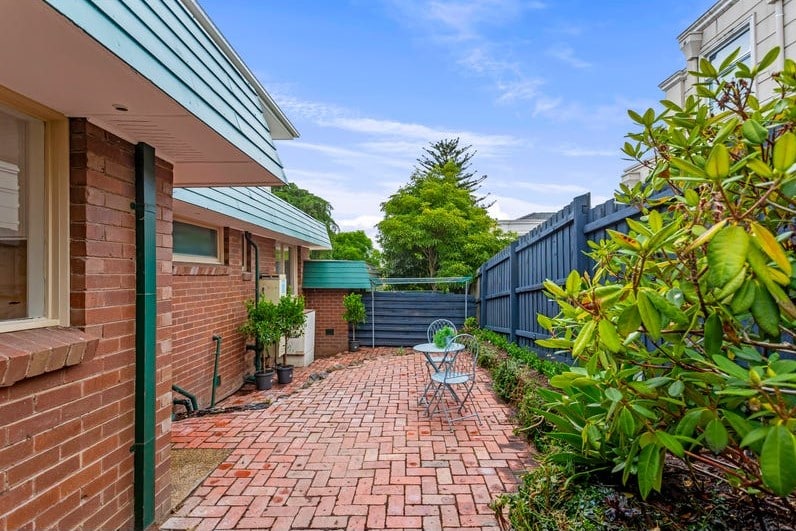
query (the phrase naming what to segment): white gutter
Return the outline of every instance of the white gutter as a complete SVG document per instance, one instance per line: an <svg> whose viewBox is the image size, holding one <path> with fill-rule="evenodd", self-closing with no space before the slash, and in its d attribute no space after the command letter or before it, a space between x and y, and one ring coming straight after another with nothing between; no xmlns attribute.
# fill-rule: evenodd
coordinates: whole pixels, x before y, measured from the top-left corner
<svg viewBox="0 0 796 531"><path fill-rule="evenodd" d="M738 2L738 0L723 0L716 3L704 13L693 23L682 32L678 37L678 41L682 42L689 34L701 32L705 27L711 23L734 4Z"/></svg>
<svg viewBox="0 0 796 531"><path fill-rule="evenodd" d="M278 122L284 129L289 137L277 137L272 130L272 137L276 139L291 139L300 137L299 133L283 112L228 42L195 0L181 0L183 4L218 47L223 51L244 77L252 86L265 106L264 112Z"/></svg>
<svg viewBox="0 0 796 531"><path fill-rule="evenodd" d="M780 49L780 53L777 60L775 69L780 71L784 69L785 51L785 39L784 6L784 0L768 0L768 4L774 4L775 12L775 28L776 44Z"/></svg>

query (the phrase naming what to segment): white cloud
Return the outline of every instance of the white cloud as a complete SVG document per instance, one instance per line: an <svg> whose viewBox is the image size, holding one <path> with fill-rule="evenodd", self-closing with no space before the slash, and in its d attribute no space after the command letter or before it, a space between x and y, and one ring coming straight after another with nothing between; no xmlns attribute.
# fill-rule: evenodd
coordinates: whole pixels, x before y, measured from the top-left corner
<svg viewBox="0 0 796 531"><path fill-rule="evenodd" d="M576 69L586 69L592 67L589 62L582 60L575 56L574 50L569 45L558 45L558 46L548 49L546 53L547 55L556 59Z"/></svg>
<svg viewBox="0 0 796 531"><path fill-rule="evenodd" d="M618 157L620 154L618 150L596 149L592 149L573 146L563 146L553 150L555 152L567 157L579 158L582 157Z"/></svg>
<svg viewBox="0 0 796 531"><path fill-rule="evenodd" d="M501 104L532 100L540 96L538 88L544 83L541 80L535 79L529 80L517 80L509 82L498 81L496 85L500 95L496 101Z"/></svg>

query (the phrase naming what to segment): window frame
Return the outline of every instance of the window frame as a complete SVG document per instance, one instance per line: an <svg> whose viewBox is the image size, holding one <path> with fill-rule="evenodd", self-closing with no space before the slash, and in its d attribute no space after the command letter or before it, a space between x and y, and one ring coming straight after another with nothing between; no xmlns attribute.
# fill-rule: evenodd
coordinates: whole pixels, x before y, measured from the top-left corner
<svg viewBox="0 0 796 531"><path fill-rule="evenodd" d="M28 238L35 237L40 238L41 245L37 245L42 251L33 250L35 259L41 260L41 273L45 280L43 287L35 286L34 290L41 290L39 297L41 301L40 317L28 317L0 321L0 333L55 326L69 327L69 294L70 290L69 245L70 234L69 203L69 122L66 116L1 86L0 87L0 105L15 114L20 114L31 120L41 122L43 129L40 156L35 162L43 177L32 185L40 187L32 192L41 195L42 214L30 224ZM30 293L30 278L27 286Z"/></svg>
<svg viewBox="0 0 796 531"><path fill-rule="evenodd" d="M710 47L701 55L717 68L721 64L715 64L717 55L726 49L728 54L733 52L737 46L729 50L728 46L739 37L745 33L748 35L749 45L749 49L748 54L740 54L723 72L719 72L719 77L722 81L734 79L727 76L733 71L738 63L748 60L748 66L754 65L756 60L756 44L755 21L754 13L753 15L738 24L730 31L726 32L722 38L715 44ZM752 92L756 93L756 80L752 79ZM715 112L719 109L714 109L715 103L711 103L711 110ZM711 90L715 89L715 85L710 84Z"/></svg>
<svg viewBox="0 0 796 531"><path fill-rule="evenodd" d="M220 265L224 263L224 227L216 225L200 222L193 219L180 217L175 217L173 221L215 231L216 235L216 256L212 257L205 255L198 255L174 252L176 235L172 232L172 258L174 262L185 262Z"/></svg>

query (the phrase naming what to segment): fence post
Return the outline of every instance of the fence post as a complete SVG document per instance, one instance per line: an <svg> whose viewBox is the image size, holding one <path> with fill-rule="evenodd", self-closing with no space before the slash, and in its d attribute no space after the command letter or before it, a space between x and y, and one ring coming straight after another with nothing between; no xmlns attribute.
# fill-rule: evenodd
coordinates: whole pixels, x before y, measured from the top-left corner
<svg viewBox="0 0 796 531"><path fill-rule="evenodd" d="M509 297L510 319L510 334L509 341L514 344L517 338L516 331L519 327L519 304L517 291L519 280L519 269L516 248L517 250L518 240L516 240L510 244L509 257Z"/></svg>
<svg viewBox="0 0 796 531"><path fill-rule="evenodd" d="M487 311L487 290L488 262L480 268L479 288L480 304L479 326L485 329L487 325L486 321Z"/></svg>
<svg viewBox="0 0 796 531"><path fill-rule="evenodd" d="M590 194L588 193L572 199L573 226L574 238L571 239L571 252L574 259L575 268L582 275L588 268L588 257L584 254L589 250L585 232L585 227L588 222L588 216L590 208Z"/></svg>

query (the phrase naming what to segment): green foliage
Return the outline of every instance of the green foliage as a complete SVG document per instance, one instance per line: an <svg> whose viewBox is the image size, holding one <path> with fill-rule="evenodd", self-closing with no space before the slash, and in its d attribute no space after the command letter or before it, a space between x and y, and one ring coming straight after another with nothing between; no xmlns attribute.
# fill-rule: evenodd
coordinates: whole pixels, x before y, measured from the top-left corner
<svg viewBox="0 0 796 531"><path fill-rule="evenodd" d="M617 200L639 207L640 218L628 220L628 234L609 231L607 240L591 244L597 266L592 276L572 271L563 288L547 281L546 291L561 306L558 317L538 319L554 336L538 345L570 352L579 365L550 379L557 391L544 391L547 403L539 412L555 427L553 435L589 469L610 469L627 482L633 477L643 498L661 489L666 457L682 460L694 471L707 467L722 474L729 484L750 493L765 492L784 497L796 490L796 364L793 340L796 329L796 240L793 233L796 208L796 94L796 62L785 60L785 72L775 75L779 97L761 104L751 92L751 81L763 67L739 66L735 78L718 79L717 69L703 60L697 73L699 97L689 97L683 107L664 100L664 111L628 112L642 131L629 134L623 151L651 170L647 182L622 188Z"/></svg>
<svg viewBox="0 0 796 531"><path fill-rule="evenodd" d="M304 313L305 305L304 300L302 296L296 296L286 295L281 297L276 307L276 326L279 332L279 338L284 338L284 349L281 363L285 366L287 357L287 339L296 337L301 334L306 318L306 314Z"/></svg>
<svg viewBox="0 0 796 531"><path fill-rule="evenodd" d="M257 366L263 369L266 367L263 355L264 350L274 348L281 338L281 330L279 326L279 318L277 305L268 300L260 299L257 304L250 300L245 302L247 313L247 319L239 328L239 332L246 337L254 339L257 347L256 351L259 358L257 362Z"/></svg>
<svg viewBox="0 0 796 531"><path fill-rule="evenodd" d="M332 246L330 258L336 260L352 260L365 261L371 266L378 269L380 266L380 252L374 248L371 239L361 230L356 231L340 232L331 236Z"/></svg>
<svg viewBox="0 0 796 531"><path fill-rule="evenodd" d="M449 326L446 326L436 331L433 337L433 341L436 346L440 348L446 347L449 341L453 338L455 334L455 330Z"/></svg>
<svg viewBox="0 0 796 531"><path fill-rule="evenodd" d="M317 220L324 224L330 236L338 232L339 228L332 216L332 212L333 208L329 202L320 197L315 195L308 191L299 187L294 183L288 183L282 186L272 188L272 193Z"/></svg>
<svg viewBox="0 0 796 531"><path fill-rule="evenodd" d="M535 351L518 345L509 341L504 336L488 330L474 328L471 332L480 339L488 341L497 347L508 353L510 357L520 361L531 369L535 370L544 375L550 377L560 373L568 369L568 365L552 360L541 358Z"/></svg>
<svg viewBox="0 0 796 531"><path fill-rule="evenodd" d="M343 297L343 304L344 308L343 319L351 325L352 329L353 339L355 339L355 331L357 325L365 322L366 318L366 311L361 294L352 292Z"/></svg>
<svg viewBox="0 0 796 531"><path fill-rule="evenodd" d="M509 239L497 226L496 221L489 217L485 209L477 205L472 193L458 184L462 169L451 160L441 167L435 167L425 173L415 173L408 184L401 188L381 205L385 217L378 225L380 246L383 250L384 272L387 277L421 277L426 278L441 277L470 276L486 260L509 243Z"/></svg>
<svg viewBox="0 0 796 531"><path fill-rule="evenodd" d="M471 193L475 193L487 177L486 175L476 176L476 172L470 170L470 162L475 154L471 145L459 147L459 138L445 139L431 143L429 147L423 148L424 154L417 160L418 164L417 169L418 173L430 172L437 168L443 167L450 162L460 169L457 179L457 186ZM485 208L489 208L491 204L484 204L485 197L476 199L476 203Z"/></svg>
<svg viewBox="0 0 796 531"><path fill-rule="evenodd" d="M463 331L467 333L471 333L471 331L478 329L478 322L476 317L470 316L465 319L463 327Z"/></svg>

